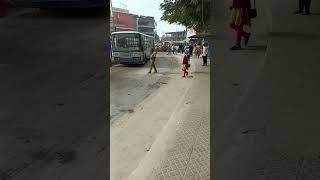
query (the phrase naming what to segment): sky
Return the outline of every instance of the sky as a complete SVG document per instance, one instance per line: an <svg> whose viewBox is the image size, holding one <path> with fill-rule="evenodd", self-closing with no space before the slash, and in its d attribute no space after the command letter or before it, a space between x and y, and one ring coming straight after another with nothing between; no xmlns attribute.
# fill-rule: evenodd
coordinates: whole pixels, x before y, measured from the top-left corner
<svg viewBox="0 0 320 180"><path fill-rule="evenodd" d="M112 0L112 6L115 7L128 9L130 13L140 15L148 16L152 16L154 17L157 24L156 30L158 35L161 36L165 34L167 32L181 31L185 30L185 27L180 25L172 24L171 25L168 23L164 21L160 21L161 15L162 17L162 12L160 9L160 3L164 2L162 0Z"/></svg>

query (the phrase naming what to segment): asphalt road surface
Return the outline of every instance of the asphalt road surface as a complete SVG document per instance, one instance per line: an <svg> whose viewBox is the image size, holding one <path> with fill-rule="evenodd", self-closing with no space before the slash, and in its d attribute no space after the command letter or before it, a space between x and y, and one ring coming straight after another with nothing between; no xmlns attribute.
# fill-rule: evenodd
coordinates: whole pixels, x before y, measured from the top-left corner
<svg viewBox="0 0 320 180"><path fill-rule="evenodd" d="M107 100L105 56L106 24L105 13L76 13L60 14L44 12L38 10L28 9L14 15L9 13L8 17L0 19L0 83L0 180L12 179L24 173L23 179L37 179L35 174L28 174L30 167L36 167L36 163L41 163L41 168L45 168L49 164L55 161L60 162L61 165L76 161L78 157L74 145L87 138L99 130L106 131ZM94 137L93 143L100 143L99 146L104 147L104 154L101 158L102 169L99 173L104 175L107 168L105 164L106 155L105 146L106 133L100 133L99 137ZM77 172L80 177L86 170ZM35 173L41 170L35 168Z"/></svg>
<svg viewBox="0 0 320 180"><path fill-rule="evenodd" d="M150 65L149 62L144 65L114 65L110 70L110 115L111 125L120 117L125 113L132 113L135 106L141 102L147 97L160 87L161 83L166 83L169 79L169 74L176 73L181 73L177 71L177 67L180 65L178 61L171 56L165 53L159 52L157 58L156 63L157 73L148 74L149 69Z"/></svg>

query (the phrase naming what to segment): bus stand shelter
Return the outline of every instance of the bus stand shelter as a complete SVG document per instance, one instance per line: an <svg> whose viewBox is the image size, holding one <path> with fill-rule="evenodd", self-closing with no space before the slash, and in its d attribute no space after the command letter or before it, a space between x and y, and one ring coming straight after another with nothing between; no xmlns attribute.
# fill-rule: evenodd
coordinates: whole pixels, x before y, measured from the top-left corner
<svg viewBox="0 0 320 180"><path fill-rule="evenodd" d="M192 41L193 40L199 40L200 39L202 43L201 44L203 44L205 42L207 42L209 37L211 37L211 34L209 33L199 33L188 37L188 39Z"/></svg>

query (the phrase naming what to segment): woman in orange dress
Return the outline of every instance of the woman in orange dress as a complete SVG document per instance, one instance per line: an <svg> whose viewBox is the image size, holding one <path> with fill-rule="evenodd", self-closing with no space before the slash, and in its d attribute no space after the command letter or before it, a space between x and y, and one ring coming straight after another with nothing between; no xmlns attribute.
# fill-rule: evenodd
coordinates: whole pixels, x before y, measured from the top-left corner
<svg viewBox="0 0 320 180"><path fill-rule="evenodd" d="M189 67L189 65L190 55L185 54L182 61L182 68L183 76L181 77L186 77L188 75L188 71L187 71Z"/></svg>

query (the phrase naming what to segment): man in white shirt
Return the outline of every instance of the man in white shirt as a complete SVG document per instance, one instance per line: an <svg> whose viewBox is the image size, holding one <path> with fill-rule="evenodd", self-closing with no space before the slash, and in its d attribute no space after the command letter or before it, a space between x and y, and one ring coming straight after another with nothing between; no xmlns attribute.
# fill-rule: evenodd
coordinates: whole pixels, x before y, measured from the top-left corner
<svg viewBox="0 0 320 180"><path fill-rule="evenodd" d="M203 66L207 66L207 62L208 50L208 44L206 43L204 44L203 45L203 51L202 55L203 61Z"/></svg>

